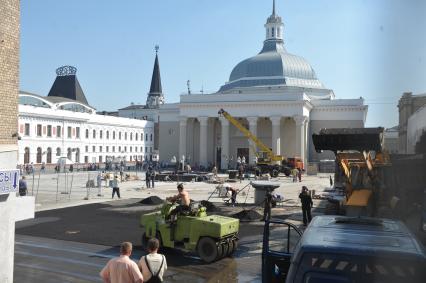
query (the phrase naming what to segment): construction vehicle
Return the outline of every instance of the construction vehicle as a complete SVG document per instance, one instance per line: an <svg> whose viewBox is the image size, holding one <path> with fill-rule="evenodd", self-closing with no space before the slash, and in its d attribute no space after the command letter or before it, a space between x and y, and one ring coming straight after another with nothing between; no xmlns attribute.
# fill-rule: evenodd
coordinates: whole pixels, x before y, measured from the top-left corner
<svg viewBox="0 0 426 283"><path fill-rule="evenodd" d="M401 221L376 218L321 215L314 218L303 233L293 224L280 220L265 221L262 251L262 283L279 282L297 283L308 282L325 282L329 283L356 282L368 283L373 282L414 282L418 283L423 282L426 275L426 255L423 246Z"/></svg>
<svg viewBox="0 0 426 283"><path fill-rule="evenodd" d="M382 149L384 128L357 128L349 129L345 128L343 129L324 129L320 130L319 134L313 134L313 141L316 151L330 150L334 152L336 158L335 187L344 189L344 194L340 203L335 202L339 207L339 211L347 215L358 216L376 216L377 208L385 202L390 200L385 197L386 193L385 174L387 168L391 166L390 156Z"/></svg>
<svg viewBox="0 0 426 283"><path fill-rule="evenodd" d="M177 207L176 203L165 202L160 211L144 214L140 217L140 225L144 228L144 232L142 236L142 246L146 248L147 241L151 237L156 237L160 242L160 248L169 248L178 249L187 252L196 252L204 262L209 263L231 255L233 254L237 247L238 243L239 219L216 215L207 215L206 207L192 203L191 206L191 211L186 214L178 214L177 219L172 222L170 218L170 212Z"/></svg>
<svg viewBox="0 0 426 283"><path fill-rule="evenodd" d="M304 166L303 162L300 158L296 157L292 158L286 158L283 156L274 154L272 150L263 143L236 119L231 115L223 109L220 109L218 113L219 115L224 117L240 131L250 140L254 143L256 147L252 147L256 155L257 160L256 165L260 169L262 173L269 173L273 177L277 177L280 172L284 173L287 177L291 174L291 169L298 168L296 169L304 170ZM258 147L261 151L256 151Z"/></svg>

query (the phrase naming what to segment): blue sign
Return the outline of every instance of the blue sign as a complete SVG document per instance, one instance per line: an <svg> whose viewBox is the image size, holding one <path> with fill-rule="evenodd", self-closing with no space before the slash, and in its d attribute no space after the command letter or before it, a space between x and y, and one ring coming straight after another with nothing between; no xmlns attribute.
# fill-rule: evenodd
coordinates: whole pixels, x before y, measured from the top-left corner
<svg viewBox="0 0 426 283"><path fill-rule="evenodd" d="M20 178L19 170L15 169L13 170L0 170L0 194L8 194L12 192L17 192L19 189L19 176Z"/></svg>

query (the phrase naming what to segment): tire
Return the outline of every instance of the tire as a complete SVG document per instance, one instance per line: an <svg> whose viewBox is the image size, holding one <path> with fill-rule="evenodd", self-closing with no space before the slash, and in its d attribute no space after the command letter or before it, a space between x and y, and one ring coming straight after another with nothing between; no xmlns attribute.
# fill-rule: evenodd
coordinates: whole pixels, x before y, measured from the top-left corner
<svg viewBox="0 0 426 283"><path fill-rule="evenodd" d="M145 232L142 234L141 240L141 244L143 249L147 249L147 245L148 239Z"/></svg>
<svg viewBox="0 0 426 283"><path fill-rule="evenodd" d="M291 173L289 168L288 167L284 167L283 169L283 173L284 173L286 177L290 176L290 172Z"/></svg>
<svg viewBox="0 0 426 283"><path fill-rule="evenodd" d="M219 255L222 256L223 252L221 245L217 245L216 241L213 239L209 237L202 237L198 242L197 248L197 252L199 256L204 262L209 263L213 262L213 261L217 260Z"/></svg>
<svg viewBox="0 0 426 283"><path fill-rule="evenodd" d="M236 250L238 246L238 242L235 238L234 240L232 240L233 245L233 249L231 254L233 254Z"/></svg>
<svg viewBox="0 0 426 283"><path fill-rule="evenodd" d="M225 242L227 243L224 243L221 245L223 250L223 256L221 257L227 257L229 255L229 251L230 245L229 247L229 242Z"/></svg>
<svg viewBox="0 0 426 283"><path fill-rule="evenodd" d="M274 169L273 171L272 169L271 176L274 177L278 177L279 172L277 171L279 170Z"/></svg>

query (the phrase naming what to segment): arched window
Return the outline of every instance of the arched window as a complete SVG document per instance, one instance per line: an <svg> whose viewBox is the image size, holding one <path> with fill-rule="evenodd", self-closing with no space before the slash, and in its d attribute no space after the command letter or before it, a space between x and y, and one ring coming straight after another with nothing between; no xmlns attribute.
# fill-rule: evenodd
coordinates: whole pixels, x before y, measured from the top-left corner
<svg viewBox="0 0 426 283"><path fill-rule="evenodd" d="M271 29L271 36L274 37L275 37L275 31L273 26Z"/></svg>
<svg viewBox="0 0 426 283"><path fill-rule="evenodd" d="M116 134L114 130L113 132L113 137L114 141L116 137Z"/></svg>
<svg viewBox="0 0 426 283"><path fill-rule="evenodd" d="M67 151L67 158L71 160L72 156L72 152L71 148L68 148Z"/></svg>
<svg viewBox="0 0 426 283"><path fill-rule="evenodd" d="M51 162L52 164L52 150L49 146L49 148L47 148L47 156L46 163L50 164Z"/></svg>
<svg viewBox="0 0 426 283"><path fill-rule="evenodd" d="M126 131L124 136L126 141L127 139L127 132Z"/></svg>
<svg viewBox="0 0 426 283"><path fill-rule="evenodd" d="M130 133L130 141L134 140L133 139L133 133Z"/></svg>
<svg viewBox="0 0 426 283"><path fill-rule="evenodd" d="M61 148L58 147L56 150L56 156L60 156L61 154Z"/></svg>
<svg viewBox="0 0 426 283"><path fill-rule="evenodd" d="M106 138L109 139L109 131L107 131L106 134Z"/></svg>
<svg viewBox="0 0 426 283"><path fill-rule="evenodd" d="M89 137L89 131L90 130L86 129L86 134L85 135L87 140Z"/></svg>
<svg viewBox="0 0 426 283"><path fill-rule="evenodd" d="M38 147L37 150L36 163L42 163L42 151L41 147Z"/></svg>
<svg viewBox="0 0 426 283"><path fill-rule="evenodd" d="M135 140L138 141L138 133L135 133Z"/></svg>
<svg viewBox="0 0 426 283"><path fill-rule="evenodd" d="M28 147L26 147L24 153L24 164L26 164L30 163L30 148Z"/></svg>
<svg viewBox="0 0 426 283"><path fill-rule="evenodd" d="M93 137L95 140L96 136L96 130L93 130Z"/></svg>

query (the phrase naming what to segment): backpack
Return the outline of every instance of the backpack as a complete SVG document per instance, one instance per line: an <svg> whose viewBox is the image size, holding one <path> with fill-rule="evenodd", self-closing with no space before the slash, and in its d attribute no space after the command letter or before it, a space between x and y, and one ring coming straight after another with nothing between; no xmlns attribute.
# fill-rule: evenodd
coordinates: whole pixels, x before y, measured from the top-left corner
<svg viewBox="0 0 426 283"><path fill-rule="evenodd" d="M163 282L158 276L160 272L162 269L164 261L164 254L162 257L162 261L160 266L156 274L153 273L147 260L147 258L145 255L145 262L152 276L151 277L148 281L144 281L144 282L149 283L159 283Z"/></svg>

